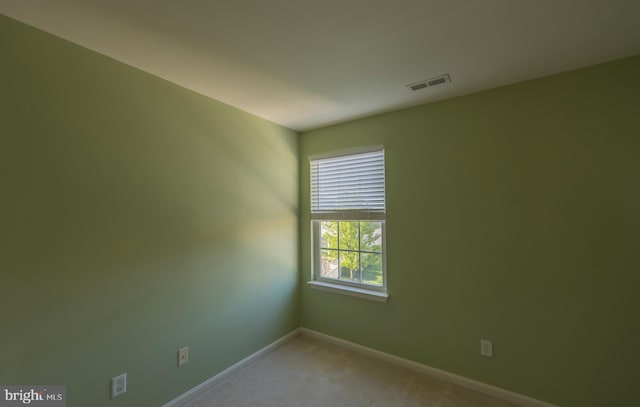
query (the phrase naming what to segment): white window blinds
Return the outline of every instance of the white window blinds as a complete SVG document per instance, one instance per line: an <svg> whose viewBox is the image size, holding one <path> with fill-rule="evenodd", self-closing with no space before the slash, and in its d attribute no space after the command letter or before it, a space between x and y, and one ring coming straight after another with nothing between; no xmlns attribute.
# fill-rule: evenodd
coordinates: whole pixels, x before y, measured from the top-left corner
<svg viewBox="0 0 640 407"><path fill-rule="evenodd" d="M385 207L385 186L384 149L375 151L320 159L310 159L311 175L311 213L313 219L384 219Z"/></svg>

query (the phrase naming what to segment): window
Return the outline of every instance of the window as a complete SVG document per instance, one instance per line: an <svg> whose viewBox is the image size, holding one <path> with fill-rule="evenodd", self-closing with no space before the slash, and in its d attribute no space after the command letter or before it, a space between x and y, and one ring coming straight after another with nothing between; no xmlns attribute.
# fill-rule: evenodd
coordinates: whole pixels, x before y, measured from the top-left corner
<svg viewBox="0 0 640 407"><path fill-rule="evenodd" d="M310 158L311 186L311 213L313 236L313 280L310 284L316 287L350 294L386 302L385 238L385 183L384 150L380 147L364 152L319 158Z"/></svg>

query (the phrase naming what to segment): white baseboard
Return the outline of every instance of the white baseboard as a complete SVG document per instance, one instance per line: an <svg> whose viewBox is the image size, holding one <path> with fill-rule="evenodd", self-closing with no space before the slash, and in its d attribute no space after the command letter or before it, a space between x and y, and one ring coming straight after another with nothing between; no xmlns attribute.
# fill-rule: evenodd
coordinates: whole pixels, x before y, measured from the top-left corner
<svg viewBox="0 0 640 407"><path fill-rule="evenodd" d="M422 364L348 341L341 339L306 328L298 328L259 350L184 393L161 407L179 407L192 400L202 392L218 383L245 366L262 357L302 334L332 343L357 352L401 366L420 373L456 384L494 397L526 407L558 407L558 406L507 390Z"/></svg>
<svg viewBox="0 0 640 407"><path fill-rule="evenodd" d="M517 393L484 383L409 360L338 338L305 328L299 328L301 334L316 338L350 349L360 353L398 365L409 369L418 372L465 387L485 394L526 407L558 407L558 406L545 402Z"/></svg>
<svg viewBox="0 0 640 407"><path fill-rule="evenodd" d="M226 378L231 374L247 365L280 347L293 339L301 333L300 328L297 329L271 343L243 359L200 384L194 387L176 398L165 404L161 407L178 407L186 403L199 395L200 392L204 392L207 388L213 386Z"/></svg>

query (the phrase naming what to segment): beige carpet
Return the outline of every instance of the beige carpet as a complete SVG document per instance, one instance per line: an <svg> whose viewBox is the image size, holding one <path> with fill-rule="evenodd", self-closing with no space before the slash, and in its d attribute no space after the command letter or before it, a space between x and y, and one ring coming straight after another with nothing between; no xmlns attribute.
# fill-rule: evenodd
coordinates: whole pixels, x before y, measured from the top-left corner
<svg viewBox="0 0 640 407"><path fill-rule="evenodd" d="M282 407L396 407L415 407L419 406L438 407L513 407L517 405L497 399L384 362L360 354L308 336L299 336L290 342L237 372L225 380L204 391L189 403L187 407L243 407L247 406Z"/></svg>

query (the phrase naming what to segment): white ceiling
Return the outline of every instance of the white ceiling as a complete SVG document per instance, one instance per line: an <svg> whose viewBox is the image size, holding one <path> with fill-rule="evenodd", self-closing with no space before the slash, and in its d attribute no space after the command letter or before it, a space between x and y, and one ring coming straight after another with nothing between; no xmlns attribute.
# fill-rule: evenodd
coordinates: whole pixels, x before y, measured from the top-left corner
<svg viewBox="0 0 640 407"><path fill-rule="evenodd" d="M640 54L640 0L247 0L29 0L0 0L0 12L193 90L295 130L305 130L399 108L443 99L633 55ZM452 83L411 93L404 85L445 73L450 73Z"/></svg>

